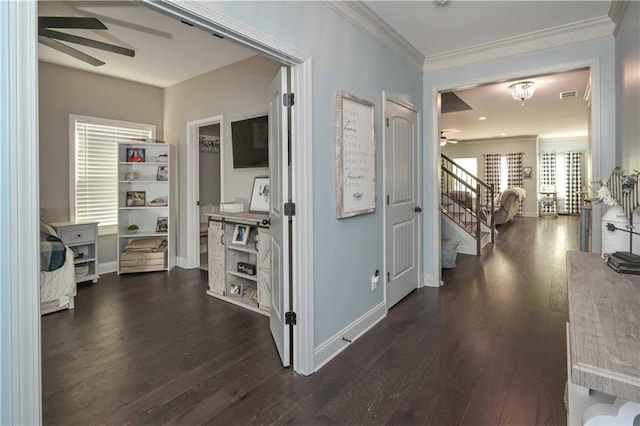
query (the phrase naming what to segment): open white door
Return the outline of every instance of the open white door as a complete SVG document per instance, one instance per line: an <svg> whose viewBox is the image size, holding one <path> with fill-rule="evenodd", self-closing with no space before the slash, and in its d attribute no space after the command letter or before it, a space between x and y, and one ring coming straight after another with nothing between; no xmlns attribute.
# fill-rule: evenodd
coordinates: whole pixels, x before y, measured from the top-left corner
<svg viewBox="0 0 640 426"><path fill-rule="evenodd" d="M290 299L289 278L289 229L288 218L284 213L284 204L289 201L288 146L288 115L283 100L283 95L287 89L287 67L282 67L271 85L269 104L269 158L271 195L270 199L271 243L271 303L270 326L271 332L284 367L290 366L290 325L286 324L286 314L289 310Z"/></svg>

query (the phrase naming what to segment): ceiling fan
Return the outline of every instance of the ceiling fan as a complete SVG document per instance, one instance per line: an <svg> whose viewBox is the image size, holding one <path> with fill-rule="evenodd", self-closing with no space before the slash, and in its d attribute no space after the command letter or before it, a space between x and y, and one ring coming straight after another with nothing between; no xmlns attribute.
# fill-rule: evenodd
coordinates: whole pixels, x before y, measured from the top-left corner
<svg viewBox="0 0 640 426"><path fill-rule="evenodd" d="M58 41L59 40L98 49L131 57L135 57L135 51L127 48L82 37L53 30L53 28L104 30L108 29L99 19L92 17L38 17L38 35L39 42L54 49L71 56L94 66L100 66L105 64L105 62Z"/></svg>
<svg viewBox="0 0 640 426"><path fill-rule="evenodd" d="M458 142L457 140L449 139L444 135L444 131L441 131L441 133L440 146L444 146L448 144L446 143L453 144L457 144Z"/></svg>

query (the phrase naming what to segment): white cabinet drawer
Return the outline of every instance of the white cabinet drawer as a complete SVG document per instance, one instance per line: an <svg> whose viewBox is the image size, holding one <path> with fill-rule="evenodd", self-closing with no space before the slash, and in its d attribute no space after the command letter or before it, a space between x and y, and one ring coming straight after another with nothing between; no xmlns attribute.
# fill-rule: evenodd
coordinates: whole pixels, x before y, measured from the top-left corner
<svg viewBox="0 0 640 426"><path fill-rule="evenodd" d="M88 242L94 242L96 238L95 232L95 228L92 226L85 227L74 227L70 229L63 229L60 233L60 237L65 244L69 245Z"/></svg>

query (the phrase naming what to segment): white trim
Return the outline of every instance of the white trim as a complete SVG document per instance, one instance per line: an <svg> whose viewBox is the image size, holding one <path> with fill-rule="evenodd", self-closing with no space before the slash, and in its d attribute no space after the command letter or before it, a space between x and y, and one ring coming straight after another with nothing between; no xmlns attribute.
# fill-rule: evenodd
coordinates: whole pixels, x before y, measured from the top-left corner
<svg viewBox="0 0 640 426"><path fill-rule="evenodd" d="M352 343L342 339L344 338L354 342L379 322L386 317L386 310L385 303L382 302L376 306L346 327L341 330L319 346L315 351L315 363L317 371L344 350Z"/></svg>
<svg viewBox="0 0 640 426"><path fill-rule="evenodd" d="M176 261L175 266L185 269L193 269L188 267L189 263L187 258L185 257L178 257L180 256L176 257Z"/></svg>
<svg viewBox="0 0 640 426"><path fill-rule="evenodd" d="M518 216L522 217L535 218L539 217L538 213L536 212L523 212Z"/></svg>
<svg viewBox="0 0 640 426"><path fill-rule="evenodd" d="M196 203L199 199L199 189L200 185L199 178L199 152L198 129L201 127L214 124L220 124L220 199L225 201L224 192L224 163L225 159L224 150L224 119L223 115L218 115L191 121L186 123L186 174L187 179L186 192L186 224L187 228L186 243L187 250L186 257L182 258L180 266L186 269L192 269L200 267L200 233L199 229L200 221L200 214L199 207Z"/></svg>
<svg viewBox="0 0 640 426"><path fill-rule="evenodd" d="M265 34L209 8L203 3L170 0L160 1L142 0L145 5L222 35L264 53L272 59L291 66L291 87L296 96L296 103L292 110L292 199L298 206L296 215L293 219L293 254L292 276L294 284L293 308L297 315L297 324L294 328L294 370L301 374L310 374L314 372L314 320L313 241L313 214L312 111L312 102L311 55L291 47Z"/></svg>
<svg viewBox="0 0 640 426"><path fill-rule="evenodd" d="M111 262L107 262L99 263L98 267L99 275L105 274L112 273L117 271L117 261L109 261Z"/></svg>
<svg viewBox="0 0 640 426"><path fill-rule="evenodd" d="M507 38L500 40L429 56L425 58L423 71L433 71L495 59L508 56L512 56L583 42L614 35L615 25L608 16L602 16L564 25ZM528 72L520 75L534 75Z"/></svg>
<svg viewBox="0 0 640 426"><path fill-rule="evenodd" d="M433 275L424 273L426 274L423 274L423 287L439 288L439 287L443 286L444 283L439 278L435 278Z"/></svg>
<svg viewBox="0 0 640 426"><path fill-rule="evenodd" d="M8 64L0 65L8 70L9 84L9 140L5 142L9 145L10 182L9 193L8 207L10 256L10 283L1 283L10 287L11 307L11 340L10 345L11 359L10 364L12 377L10 401L11 423L29 425L42 423L41 386L40 327L39 251L38 143L38 72L36 28L37 1L18 1L9 3L8 12L9 41L8 46Z"/></svg>
<svg viewBox="0 0 640 426"><path fill-rule="evenodd" d="M291 110L291 154L292 158L291 175L291 198L297 205L296 214L293 218L292 235L293 246L292 248L293 308L297 315L297 325L294 329L293 367L298 374L309 375L315 371L314 355L315 333L313 257L313 185L312 134L312 67L311 58L298 65L291 67L290 80L292 92L296 94L296 104Z"/></svg>
<svg viewBox="0 0 640 426"><path fill-rule="evenodd" d="M425 61L425 56L393 28L383 20L365 4L361 2L351 1L325 1L325 4L337 12L355 26L374 36L374 37L399 54L420 69Z"/></svg>
<svg viewBox="0 0 640 426"><path fill-rule="evenodd" d="M625 0L619 0L617 1L612 1L609 8L608 15L615 24L615 28L613 34L614 36L617 35L619 28L627 9L629 1Z"/></svg>
<svg viewBox="0 0 640 426"><path fill-rule="evenodd" d="M185 21L233 40L256 50L277 61L290 65L300 64L310 58L309 54L294 48L274 38L208 7L206 3L186 2L179 0L164 0L160 1L150 0L139 0L146 6Z"/></svg>

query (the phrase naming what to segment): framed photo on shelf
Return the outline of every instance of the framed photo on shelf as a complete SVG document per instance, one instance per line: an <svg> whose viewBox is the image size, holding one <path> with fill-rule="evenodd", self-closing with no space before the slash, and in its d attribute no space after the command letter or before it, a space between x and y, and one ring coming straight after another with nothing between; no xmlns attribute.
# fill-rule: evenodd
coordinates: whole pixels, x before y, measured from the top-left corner
<svg viewBox="0 0 640 426"><path fill-rule="evenodd" d="M146 191L127 191L126 196L126 207L138 207L145 206L145 201Z"/></svg>
<svg viewBox="0 0 640 426"><path fill-rule="evenodd" d="M168 166L158 166L157 173L157 181L168 181L168 178L169 170Z"/></svg>
<svg viewBox="0 0 640 426"><path fill-rule="evenodd" d="M527 179L532 178L532 167L530 166L526 166L524 167L523 168L523 178Z"/></svg>
<svg viewBox="0 0 640 426"><path fill-rule="evenodd" d="M241 297L244 295L244 291L243 284L237 283L231 283L229 287L229 295L235 297Z"/></svg>
<svg viewBox="0 0 640 426"><path fill-rule="evenodd" d="M156 232L160 233L164 233L168 232L168 217L158 217L157 220L156 228Z"/></svg>
<svg viewBox="0 0 640 426"><path fill-rule="evenodd" d="M129 162L145 162L145 148L130 147L126 149L126 161Z"/></svg>
<svg viewBox="0 0 640 426"><path fill-rule="evenodd" d="M247 245L250 228L248 225L236 224L233 235L232 240L232 244L243 245Z"/></svg>
<svg viewBox="0 0 640 426"><path fill-rule="evenodd" d="M249 208L249 212L256 213L268 213L270 204L270 186L269 177L255 177L254 179Z"/></svg>

